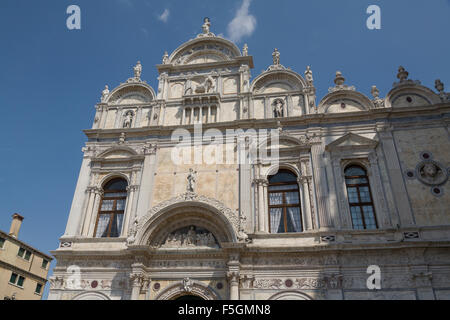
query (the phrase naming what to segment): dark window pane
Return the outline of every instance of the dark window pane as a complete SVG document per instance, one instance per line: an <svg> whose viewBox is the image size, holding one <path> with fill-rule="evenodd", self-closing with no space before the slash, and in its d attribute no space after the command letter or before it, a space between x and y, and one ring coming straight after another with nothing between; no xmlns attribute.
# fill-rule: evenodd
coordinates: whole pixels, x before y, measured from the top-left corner
<svg viewBox="0 0 450 320"><path fill-rule="evenodd" d="M356 178L354 179L346 179L346 183L349 185L367 184L368 184L368 180L365 178Z"/></svg>
<svg viewBox="0 0 450 320"><path fill-rule="evenodd" d="M110 237L115 238L119 237L121 233L123 216L122 214L115 214L112 221Z"/></svg>
<svg viewBox="0 0 450 320"><path fill-rule="evenodd" d="M349 202L351 204L359 203L359 201L357 189L356 187L350 187L352 188L348 188L348 192Z"/></svg>
<svg viewBox="0 0 450 320"><path fill-rule="evenodd" d="M35 293L40 294L42 289L42 284L37 283L39 284L36 285L36 288Z"/></svg>
<svg viewBox="0 0 450 320"><path fill-rule="evenodd" d="M23 248L19 248L18 255L18 256L23 257L25 253L25 249Z"/></svg>
<svg viewBox="0 0 450 320"><path fill-rule="evenodd" d="M116 193L112 192L112 193L107 192L104 194L104 198L120 198L125 197L125 198L127 197L127 193L122 192L120 193Z"/></svg>
<svg viewBox="0 0 450 320"><path fill-rule="evenodd" d="M286 200L286 204L290 205L294 204L298 204L300 203L299 194L298 192L288 192L290 193L285 193Z"/></svg>
<svg viewBox="0 0 450 320"><path fill-rule="evenodd" d="M352 222L353 222L354 229L361 230L365 229L364 228L363 220L360 207L351 207Z"/></svg>
<svg viewBox="0 0 450 320"><path fill-rule="evenodd" d="M272 184L280 183L297 182L297 176L290 172L291 171L284 170L280 170L279 173L273 176L269 177L269 183Z"/></svg>
<svg viewBox="0 0 450 320"><path fill-rule="evenodd" d="M46 269L48 264L48 260L46 260L44 259L42 263L42 268Z"/></svg>
<svg viewBox="0 0 450 320"><path fill-rule="evenodd" d="M287 190L291 190L298 189L298 184L288 184L286 185L281 185L269 186L269 191L274 191Z"/></svg>
<svg viewBox="0 0 450 320"><path fill-rule="evenodd" d="M296 207L290 207L292 208L287 208L288 226L288 232L303 232L302 225L300 212L300 208Z"/></svg>
<svg viewBox="0 0 450 320"><path fill-rule="evenodd" d="M124 211L125 209L125 207L126 199L121 199L123 200L117 200L116 210L119 211Z"/></svg>
<svg viewBox="0 0 450 320"><path fill-rule="evenodd" d="M361 202L365 203L372 202L370 192L368 187L360 187L360 192Z"/></svg>
<svg viewBox="0 0 450 320"><path fill-rule="evenodd" d="M97 228L96 237L99 238L103 238L108 236L108 230L110 219L110 215L108 214L101 214L98 221Z"/></svg>
<svg viewBox="0 0 450 320"><path fill-rule="evenodd" d="M345 176L353 177L360 176L365 176L367 175L366 171L362 168L358 166L351 166L345 170Z"/></svg>
<svg viewBox="0 0 450 320"><path fill-rule="evenodd" d="M30 251L26 251L24 259L25 257L26 260L30 260L31 254L31 252Z"/></svg>
<svg viewBox="0 0 450 320"><path fill-rule="evenodd" d="M110 190L113 191L126 190L126 189L128 185L125 179L115 179L113 180L112 180L105 185L103 189L106 191Z"/></svg>
<svg viewBox="0 0 450 320"><path fill-rule="evenodd" d="M281 208L273 208L271 209L270 210L270 217L271 233L279 233L280 227L282 224L283 209ZM284 228L283 226L282 232L284 232Z"/></svg>
<svg viewBox="0 0 450 320"><path fill-rule="evenodd" d="M15 284L17 280L18 275L14 273L13 272L10 278L10 281L8 282Z"/></svg>
<svg viewBox="0 0 450 320"><path fill-rule="evenodd" d="M17 284L18 286L23 287L23 286L25 279L24 277L20 276L19 277Z"/></svg>
<svg viewBox="0 0 450 320"><path fill-rule="evenodd" d="M0 238L0 248L3 248L5 241L5 239L4 238Z"/></svg>
<svg viewBox="0 0 450 320"><path fill-rule="evenodd" d="M283 193L270 193L269 196L269 201L270 205L282 205L283 203Z"/></svg>

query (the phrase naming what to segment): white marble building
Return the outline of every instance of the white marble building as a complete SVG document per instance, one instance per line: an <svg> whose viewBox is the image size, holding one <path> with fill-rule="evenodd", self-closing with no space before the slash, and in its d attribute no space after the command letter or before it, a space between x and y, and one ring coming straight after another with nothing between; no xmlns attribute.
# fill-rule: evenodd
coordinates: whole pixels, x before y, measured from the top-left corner
<svg viewBox="0 0 450 320"><path fill-rule="evenodd" d="M159 84L156 91L141 79L143 68L139 61L132 77L111 91L106 87L98 104L92 129L84 131L87 137L81 169L66 230L54 255L58 261L51 282L50 299L127 299L142 300L191 298L214 299L450 299L450 194L448 179L450 172L450 97L440 80L436 81L436 92L410 79L407 71L400 66L397 81L384 99L374 85L371 99L345 83L342 73L337 72L334 85L324 98L317 97L312 72L308 66L304 76L280 64L280 52L275 49L268 69L252 79L253 58L245 45L242 51L235 44L211 33L209 20L205 19L202 34L183 44L170 55L166 53L158 66ZM210 163L194 160L201 148L188 152L190 162L174 163L173 152L181 141L172 137L176 129L193 135L199 123L206 138L197 142L199 147L222 147L230 152L235 161ZM251 163L235 160L250 151L256 140L260 149L278 150L277 164L258 154ZM379 266L381 273L381 289L373 290L367 287L368 266ZM267 134L261 141L252 134L265 128L279 133L278 140Z"/></svg>

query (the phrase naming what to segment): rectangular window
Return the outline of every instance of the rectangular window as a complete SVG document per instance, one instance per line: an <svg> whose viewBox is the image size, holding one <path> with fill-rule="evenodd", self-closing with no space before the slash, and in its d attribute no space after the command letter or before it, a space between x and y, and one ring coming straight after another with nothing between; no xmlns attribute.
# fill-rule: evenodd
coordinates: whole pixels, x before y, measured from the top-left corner
<svg viewBox="0 0 450 320"><path fill-rule="evenodd" d="M10 278L9 283L16 284L16 283L18 276L17 274L13 273L12 274Z"/></svg>
<svg viewBox="0 0 450 320"><path fill-rule="evenodd" d="M24 277L20 276L19 275L19 280L18 278L17 284L19 287L23 287L23 286L25 279Z"/></svg>
<svg viewBox="0 0 450 320"><path fill-rule="evenodd" d="M35 293L37 294L41 294L42 289L43 285L39 283L36 285Z"/></svg>
<svg viewBox="0 0 450 320"><path fill-rule="evenodd" d="M13 272L10 278L9 283L12 284L16 285L20 287L24 287L23 286L25 279L23 276L19 276L18 274L14 273Z"/></svg>
<svg viewBox="0 0 450 320"><path fill-rule="evenodd" d="M23 258L26 250L23 248L19 248L18 255L18 256Z"/></svg>
<svg viewBox="0 0 450 320"><path fill-rule="evenodd" d="M43 259L42 263L42 267L43 269L47 269L47 268L49 261L45 259Z"/></svg>
<svg viewBox="0 0 450 320"><path fill-rule="evenodd" d="M32 253L29 251L21 247L18 252L18 256L28 261L30 260Z"/></svg>
<svg viewBox="0 0 450 320"><path fill-rule="evenodd" d="M4 246L5 240L4 238L0 238L0 248L1 250Z"/></svg>

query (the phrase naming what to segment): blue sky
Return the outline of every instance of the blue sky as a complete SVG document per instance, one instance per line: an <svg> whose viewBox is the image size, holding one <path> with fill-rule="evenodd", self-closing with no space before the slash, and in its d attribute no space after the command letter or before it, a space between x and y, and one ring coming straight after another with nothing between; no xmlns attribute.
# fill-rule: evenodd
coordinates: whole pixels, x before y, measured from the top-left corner
<svg viewBox="0 0 450 320"><path fill-rule="evenodd" d="M148 0L39 0L0 0L0 107L2 111L0 156L1 173L0 229L9 231L11 213L18 212L26 217L19 237L46 253L57 248L59 238L64 232L82 157L81 149L86 140L81 130L91 128L97 102L106 83L113 88L132 76L132 67L140 59L144 69L142 78L156 89L157 73L154 66L160 63L165 49L170 53L183 43L201 32L202 19L207 16L212 19L212 32L235 39L240 48L247 42L250 54L254 56L255 68L252 72L254 78L272 62L272 52L275 47L281 52L281 63L302 74L307 65L311 65L319 98L323 97L333 82L335 71L341 69L348 83L369 96L371 85L377 85L383 97L389 91L396 78L397 67L402 64L410 73L410 78L421 80L423 84L434 89L434 80L440 78L450 92L450 42L448 36L450 29L450 0L413 1L409 0L383 1L372 0L308 1L280 0L185 1L177 0L154 1ZM382 13L382 30L371 30L366 27L367 7L373 4L379 5ZM67 30L66 25L66 8L74 3L81 8L81 30Z"/></svg>

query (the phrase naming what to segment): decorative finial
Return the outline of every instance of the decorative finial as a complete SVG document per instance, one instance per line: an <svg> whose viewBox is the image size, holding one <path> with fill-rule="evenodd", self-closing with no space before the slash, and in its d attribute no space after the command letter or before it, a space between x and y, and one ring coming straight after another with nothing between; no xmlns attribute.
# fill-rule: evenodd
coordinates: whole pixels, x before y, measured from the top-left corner
<svg viewBox="0 0 450 320"><path fill-rule="evenodd" d="M305 72L305 77L308 83L309 84L313 84L313 74L311 69L310 66L307 66L307 68Z"/></svg>
<svg viewBox="0 0 450 320"><path fill-rule="evenodd" d="M400 66L398 70L397 78L401 81L400 82L406 81L409 75L409 74L405 69L403 66Z"/></svg>
<svg viewBox="0 0 450 320"><path fill-rule="evenodd" d="M273 65L280 65L280 53L277 48L275 48L273 54L272 53L273 59Z"/></svg>
<svg viewBox="0 0 450 320"><path fill-rule="evenodd" d="M334 82L337 86L342 86L344 83L345 82L345 78L343 77L342 72L338 71L337 70L336 75Z"/></svg>
<svg viewBox="0 0 450 320"><path fill-rule="evenodd" d="M169 60L169 56L167 51L166 50L163 56L163 61L162 59L163 64L168 64Z"/></svg>
<svg viewBox="0 0 450 320"><path fill-rule="evenodd" d="M246 44L244 44L243 51L243 56L248 56L248 45Z"/></svg>
<svg viewBox="0 0 450 320"><path fill-rule="evenodd" d="M142 72L142 66L140 61L139 60L134 68L134 73L135 79L140 80Z"/></svg>
<svg viewBox="0 0 450 320"><path fill-rule="evenodd" d="M108 86L109 85L105 85L105 89L102 91L102 95L101 102L106 102L106 101L108 97L110 92Z"/></svg>
<svg viewBox="0 0 450 320"><path fill-rule="evenodd" d="M125 143L126 139L126 133L122 132L120 135L118 143L120 145Z"/></svg>

